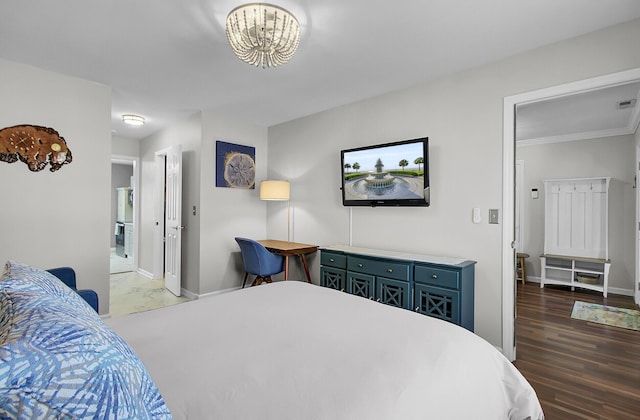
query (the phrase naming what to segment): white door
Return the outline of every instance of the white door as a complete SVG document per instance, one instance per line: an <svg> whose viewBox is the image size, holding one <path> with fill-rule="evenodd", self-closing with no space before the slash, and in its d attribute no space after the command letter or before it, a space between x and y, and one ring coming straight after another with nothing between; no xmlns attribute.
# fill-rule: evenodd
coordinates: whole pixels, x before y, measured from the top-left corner
<svg viewBox="0 0 640 420"><path fill-rule="evenodd" d="M174 146L167 150L166 159L166 189L165 212L165 225L166 229L165 238L165 287L175 295L180 297L181 293L181 240L183 227L181 220L182 198L182 158L181 145Z"/></svg>

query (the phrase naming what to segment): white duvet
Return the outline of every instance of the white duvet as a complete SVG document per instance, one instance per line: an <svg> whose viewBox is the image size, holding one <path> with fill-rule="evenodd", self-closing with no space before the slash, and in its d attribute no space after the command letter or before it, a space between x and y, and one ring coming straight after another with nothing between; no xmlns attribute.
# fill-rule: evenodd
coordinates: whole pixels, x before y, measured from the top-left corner
<svg viewBox="0 0 640 420"><path fill-rule="evenodd" d="M325 288L301 282L288 281L263 285L206 298L158 310L107 320L108 324L130 344L146 366L176 419L306 420L445 419L543 419L543 414L534 390L509 361L486 341L464 329L443 321Z"/></svg>

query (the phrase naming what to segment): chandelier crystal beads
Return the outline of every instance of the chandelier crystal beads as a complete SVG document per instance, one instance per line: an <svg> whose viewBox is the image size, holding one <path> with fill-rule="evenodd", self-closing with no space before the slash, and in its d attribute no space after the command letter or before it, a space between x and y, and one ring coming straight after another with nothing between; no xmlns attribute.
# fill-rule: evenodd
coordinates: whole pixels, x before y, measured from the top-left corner
<svg viewBox="0 0 640 420"><path fill-rule="evenodd" d="M298 20L289 12L281 7L264 3L250 3L238 7L232 10L227 17L226 24L226 31L228 40L232 49L238 58L256 67L260 66L264 68L277 66L286 63L293 55L298 47L300 35L300 26Z"/></svg>

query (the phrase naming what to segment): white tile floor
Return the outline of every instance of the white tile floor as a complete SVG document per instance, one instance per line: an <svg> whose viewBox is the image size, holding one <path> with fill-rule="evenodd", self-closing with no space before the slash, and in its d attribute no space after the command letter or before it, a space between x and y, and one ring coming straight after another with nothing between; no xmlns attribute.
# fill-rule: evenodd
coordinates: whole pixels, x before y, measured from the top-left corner
<svg viewBox="0 0 640 420"><path fill-rule="evenodd" d="M190 300L183 296L177 297L164 288L164 279L150 279L134 271L132 265L132 259L119 257L112 249L111 261L110 290L110 304L109 313L111 317L119 317L133 313L146 311L185 302Z"/></svg>
<svg viewBox="0 0 640 420"><path fill-rule="evenodd" d="M110 277L110 305L109 312L112 317L118 317L133 313L146 311L185 302L190 300L183 296L177 297L164 288L164 279L154 280L135 272L127 272L125 273L112 274Z"/></svg>
<svg viewBox="0 0 640 420"><path fill-rule="evenodd" d="M129 272L133 270L133 258L126 258L119 256L115 253L115 248L112 248L110 258L110 274L125 272Z"/></svg>

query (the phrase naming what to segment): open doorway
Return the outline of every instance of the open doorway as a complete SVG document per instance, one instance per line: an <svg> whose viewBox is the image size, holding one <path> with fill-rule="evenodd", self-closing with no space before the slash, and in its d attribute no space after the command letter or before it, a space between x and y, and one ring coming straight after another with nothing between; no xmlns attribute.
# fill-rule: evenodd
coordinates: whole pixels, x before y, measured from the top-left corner
<svg viewBox="0 0 640 420"><path fill-rule="evenodd" d="M135 271L137 267L137 231L138 219L137 186L139 182L138 158L129 156L112 156L111 173L111 227L112 231L110 237L110 274Z"/></svg>
<svg viewBox="0 0 640 420"><path fill-rule="evenodd" d="M515 184L516 138L517 123L516 110L519 105L528 104L558 98L566 98L572 95L620 85L640 81L640 68L627 71L535 91L504 98L503 164L503 210L502 273L503 284L502 291L503 300L502 304L503 326L502 349L504 354L511 360L515 360L516 356L515 329L515 318L516 314L515 301L516 284L514 280L516 236L516 188ZM637 272L633 281L636 288L638 283ZM638 264L637 247L633 254ZM637 128L637 118L632 131L635 132ZM638 212L636 216L635 226L638 226ZM637 242L638 229L634 228Z"/></svg>
<svg viewBox="0 0 640 420"><path fill-rule="evenodd" d="M118 185L112 184L114 194L120 193L125 196L131 206L131 223L123 222L133 230L132 239L123 250L130 267L130 271L121 270L110 275L110 303L109 314L113 317L125 316L133 313L155 309L188 301L188 297L178 297L165 288L165 280L162 273L155 275L145 270L139 266L139 248L138 233L142 225L150 223L150 219L143 220L140 208L141 189L139 167L139 158L124 156L112 156L112 174L120 170L124 175L119 177ZM160 184L163 191L166 177L163 164L163 169L159 175ZM114 224L118 218L116 204L114 204L113 216ZM152 183L144 186L149 190L156 187ZM115 236L116 231L112 232Z"/></svg>

